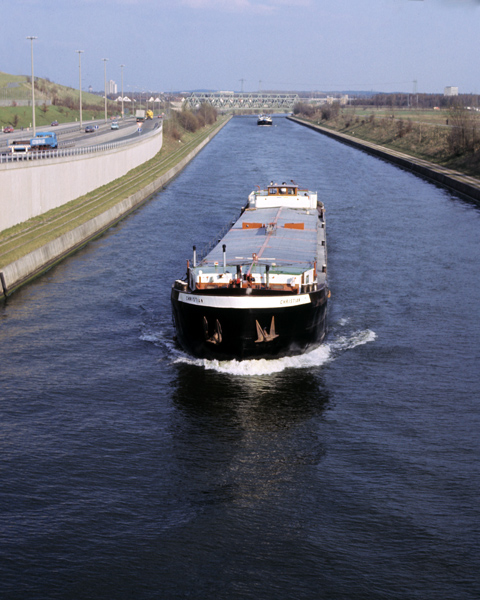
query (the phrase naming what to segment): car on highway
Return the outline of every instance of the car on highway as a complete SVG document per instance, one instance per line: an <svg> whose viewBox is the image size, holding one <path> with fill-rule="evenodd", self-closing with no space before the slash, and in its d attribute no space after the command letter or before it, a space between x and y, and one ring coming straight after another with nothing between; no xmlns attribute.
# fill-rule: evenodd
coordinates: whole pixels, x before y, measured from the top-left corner
<svg viewBox="0 0 480 600"><path fill-rule="evenodd" d="M51 125L52 126L57 126L59 125L58 120L57 122L56 120L52 122Z"/></svg>
<svg viewBox="0 0 480 600"><path fill-rule="evenodd" d="M14 132L14 128L11 126L6 126L6 128L5 126L3 130L4 132L5 133L12 133Z"/></svg>
<svg viewBox="0 0 480 600"><path fill-rule="evenodd" d="M119 129L119 125L117 121L113 121L111 124L111 130L117 130Z"/></svg>
<svg viewBox="0 0 480 600"><path fill-rule="evenodd" d="M93 125L87 125L85 128L85 133L91 133L95 132L95 129Z"/></svg>

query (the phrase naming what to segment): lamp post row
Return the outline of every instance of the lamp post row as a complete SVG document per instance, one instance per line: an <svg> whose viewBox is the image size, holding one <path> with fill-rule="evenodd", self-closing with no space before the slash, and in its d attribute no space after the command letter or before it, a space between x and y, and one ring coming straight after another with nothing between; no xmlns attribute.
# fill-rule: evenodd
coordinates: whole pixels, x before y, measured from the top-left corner
<svg viewBox="0 0 480 600"><path fill-rule="evenodd" d="M38 39L37 36L28 36L25 38L31 41L31 78L32 100L32 115L33 135L35 138L36 132L35 107L34 71L33 50L33 41ZM82 91L81 68L81 54L85 52L82 50L75 50L79 55L79 107L80 129L83 123L82 114ZM109 59L103 57L104 65L104 75L105 97L105 122L107 122L107 94L106 71L106 63ZM120 65L121 69L122 91L122 120L124 117L123 72L124 64Z"/></svg>

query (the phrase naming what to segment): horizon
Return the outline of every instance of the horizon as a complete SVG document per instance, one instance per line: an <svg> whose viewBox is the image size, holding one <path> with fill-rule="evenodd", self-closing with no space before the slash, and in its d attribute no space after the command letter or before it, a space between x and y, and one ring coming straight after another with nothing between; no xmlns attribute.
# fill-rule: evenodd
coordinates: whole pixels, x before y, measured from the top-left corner
<svg viewBox="0 0 480 600"><path fill-rule="evenodd" d="M335 4L322 0L117 0L109 0L99 5L89 0L79 0L73 5L54 0L18 0L5 8L5 21L9 24L0 41L3 52L0 70L15 75L31 75L31 46L34 54L34 75L77 89L79 85L79 53L81 49L82 90L103 90L105 72L107 81L114 80L120 92L122 71L124 78L124 92L160 90L166 93L179 90L238 90L250 93L266 90L282 92L300 90L307 92L354 90L358 93L442 93L446 86L458 86L460 94L478 94L480 90L475 64L480 48L475 17L479 16L480 0L370 0L367 6L355 0L338 0ZM37 36L32 44L28 36Z"/></svg>
<svg viewBox="0 0 480 600"><path fill-rule="evenodd" d="M284 90L276 89L257 91L225 90L201 88L192 89L174 90L166 92L162 90L151 90L147 93L170 95L177 95L197 93L220 94L218 93L239 94L255 94L260 93L283 94L297 94L304 98L309 95L313 97L322 95L326 96L333 95L345 95L353 98L355 94L361 96L388 95L413 95L413 92L405 92L398 90L389 92L382 90L373 90L369 91L359 90ZM75 91L79 89L40 75L34 74L35 79L43 79L48 81L53 85L59 85ZM23 77L29 79L31 75L6 73L5 71L0 71L0 74L15 77ZM95 95L103 95L105 90L101 89L88 91L82 88L82 93L91 93ZM438 92L416 92L417 95L445 95L443 90ZM129 94L144 94L146 91L145 90L130 90ZM458 96L480 95L473 93L463 93L459 91ZM107 93L108 98L114 95L121 95L120 90L116 93ZM128 95L124 92L124 96Z"/></svg>

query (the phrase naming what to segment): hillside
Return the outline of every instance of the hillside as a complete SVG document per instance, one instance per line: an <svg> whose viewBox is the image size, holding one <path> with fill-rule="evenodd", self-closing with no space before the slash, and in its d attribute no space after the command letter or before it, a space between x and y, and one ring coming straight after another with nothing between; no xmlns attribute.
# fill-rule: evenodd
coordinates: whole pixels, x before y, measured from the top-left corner
<svg viewBox="0 0 480 600"><path fill-rule="evenodd" d="M75 121L79 115L79 90L54 83L47 79L35 77L35 100L36 106L35 119L38 126L49 125L52 121L65 122ZM31 126L32 119L31 98L31 84L29 76L15 75L0 72L0 129L9 124L16 128ZM84 120L101 117L104 111L104 97L82 91L82 115ZM108 101L108 114L118 113L118 106L116 102Z"/></svg>

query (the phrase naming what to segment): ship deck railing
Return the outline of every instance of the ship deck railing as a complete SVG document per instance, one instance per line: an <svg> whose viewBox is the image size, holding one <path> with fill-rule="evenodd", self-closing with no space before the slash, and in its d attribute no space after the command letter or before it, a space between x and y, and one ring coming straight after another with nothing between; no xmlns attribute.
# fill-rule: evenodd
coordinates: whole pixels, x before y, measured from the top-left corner
<svg viewBox="0 0 480 600"><path fill-rule="evenodd" d="M248 282L242 282L242 285L220 283L218 284L210 282L208 283L196 283L195 290L191 290L194 292L199 292L216 290L239 289L266 290L284 292L290 294L310 293L316 291L322 287L315 283L297 285L285 284L269 284Z"/></svg>
<svg viewBox="0 0 480 600"><path fill-rule="evenodd" d="M299 293L300 289L300 286L287 284L269 284L268 286L263 283L244 282L240 285L229 283L215 284L217 283L208 282L210 283L196 283L196 290L200 290L227 289L236 289L247 288L259 290L261 289L266 290L285 291L291 293Z"/></svg>

